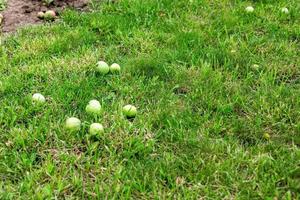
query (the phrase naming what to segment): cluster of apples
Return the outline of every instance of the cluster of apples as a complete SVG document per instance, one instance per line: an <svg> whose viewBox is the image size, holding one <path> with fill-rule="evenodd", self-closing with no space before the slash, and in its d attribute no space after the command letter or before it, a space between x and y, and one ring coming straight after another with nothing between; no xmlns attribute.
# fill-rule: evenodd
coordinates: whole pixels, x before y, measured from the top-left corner
<svg viewBox="0 0 300 200"><path fill-rule="evenodd" d="M45 12L40 11L42 12L38 12L37 17L41 19L48 20L54 20L56 17L56 12L52 10L49 10Z"/></svg>
<svg viewBox="0 0 300 200"><path fill-rule="evenodd" d="M97 64L96 71L102 74L108 74L109 72L112 73L119 73L121 70L121 68L119 64L115 63L113 63L113 64L109 66L106 62L102 61L99 61Z"/></svg>
<svg viewBox="0 0 300 200"><path fill-rule="evenodd" d="M98 61L97 65L95 70L100 73L103 74L120 72L121 69L119 64L116 63L112 64L109 68L108 64L103 61ZM89 102L85 109L86 113L91 114L89 115L97 116L101 115L102 111L102 107L99 101L94 99L90 101ZM66 120L65 127L68 131L73 132L79 131L81 128L81 120L75 117L71 117ZM126 118L134 118L137 114L137 109L135 106L128 104L130 105L125 105L122 110L123 114ZM98 123L92 123L89 128L89 133L93 136L100 135L104 133L104 128L102 124ZM43 104L46 102L46 98L40 93L36 93L32 95L32 100L34 104Z"/></svg>
<svg viewBox="0 0 300 200"><path fill-rule="evenodd" d="M245 10L247 13L251 13L254 12L254 8L251 6L247 6L245 9ZM289 12L288 8L284 7L282 9L281 7L281 12L285 14L288 14Z"/></svg>
<svg viewBox="0 0 300 200"><path fill-rule="evenodd" d="M85 110L88 114L95 116L99 116L102 112L102 107L99 101L95 100L91 100L86 107ZM77 131L79 131L81 128L81 120L75 117L71 117L66 120L66 124L65 125L67 130L72 132ZM92 123L89 128L89 132L92 136L99 135L104 133L104 128L102 124L98 123ZM128 105L124 106L122 111L123 111L124 116L128 118L133 118L135 117L137 113L137 109L135 106L131 105Z"/></svg>

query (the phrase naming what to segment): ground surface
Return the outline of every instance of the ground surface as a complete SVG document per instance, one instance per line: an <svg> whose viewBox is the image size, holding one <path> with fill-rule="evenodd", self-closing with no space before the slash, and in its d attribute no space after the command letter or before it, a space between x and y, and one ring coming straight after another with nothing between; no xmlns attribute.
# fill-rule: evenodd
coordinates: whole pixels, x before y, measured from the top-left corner
<svg viewBox="0 0 300 200"><path fill-rule="evenodd" d="M26 29L4 39L0 51L0 78L3 83L0 100L0 199L64 199L123 198L146 199L299 199L300 184L300 135L300 71L299 67L300 11L298 0L243 1L206 0L202 1L169 0L157 1L125 0L113 3L104 1L100 4L91 4L92 13L79 13L67 10L61 16L62 20L56 24ZM95 62L102 59L109 63L118 62L122 67L122 74L102 76L94 73ZM96 121L102 122L106 132L98 143L93 143L85 138L89 124ZM102 103L104 111L101 117L95 119L84 112L85 107L90 99L98 99ZM70 133L64 129L65 119L75 115L85 123L80 133ZM121 115L121 106L129 103L137 105L139 113L135 120L129 121ZM41 108L31 104L31 94L39 92L46 96L47 104ZM256 10L251 14L246 14L243 9L252 4ZM291 11L286 15L279 11L284 5Z"/></svg>
<svg viewBox="0 0 300 200"><path fill-rule="evenodd" d="M37 13L41 11L53 10L58 13L67 7L79 9L84 9L87 5L88 0L56 0L49 4L47 4L41 0L8 0L5 7L6 7L2 13L4 17L4 21L2 25L2 32L11 32L16 30L16 29L26 25L42 23L42 21L37 17Z"/></svg>

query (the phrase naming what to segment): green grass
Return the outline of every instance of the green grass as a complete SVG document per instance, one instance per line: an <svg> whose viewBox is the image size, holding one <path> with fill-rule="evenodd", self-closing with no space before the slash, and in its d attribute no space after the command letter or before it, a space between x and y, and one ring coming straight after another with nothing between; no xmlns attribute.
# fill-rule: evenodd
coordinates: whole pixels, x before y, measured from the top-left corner
<svg viewBox="0 0 300 200"><path fill-rule="evenodd" d="M0 78L3 84L0 99L0 199L203 199L299 199L300 187L300 66L299 48L300 34L300 5L298 0L217 1L203 0L145 0L123 0L112 3L108 1L91 4L91 13L64 12L59 23L25 29L4 39L0 51ZM95 63L99 60L121 63L122 74L102 76L94 73ZM105 111L101 117L93 118L85 113L85 105L92 99L99 99ZM106 133L95 143L86 139L91 122L99 122L104 125ZM84 124L79 133L70 133L64 129L65 119L72 116L79 117ZM122 106L129 103L138 107L139 115L132 121L125 119L121 113ZM47 104L40 107L32 105L30 97L38 91L47 97ZM251 14L246 14L243 9L252 4L256 10ZM290 13L286 16L279 11L283 7L289 7ZM269 141L263 137L267 132L270 136Z"/></svg>

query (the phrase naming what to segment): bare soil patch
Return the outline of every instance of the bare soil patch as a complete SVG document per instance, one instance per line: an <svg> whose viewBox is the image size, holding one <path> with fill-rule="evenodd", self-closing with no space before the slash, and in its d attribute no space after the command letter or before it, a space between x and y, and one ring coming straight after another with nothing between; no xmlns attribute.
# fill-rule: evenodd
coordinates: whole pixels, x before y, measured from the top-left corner
<svg viewBox="0 0 300 200"><path fill-rule="evenodd" d="M26 25L42 23L44 21L37 17L37 13L41 11L53 10L59 14L64 8L71 7L80 10L86 10L87 6L89 0L54 0L50 5L46 5L42 0L8 0L7 7L2 13L4 19L2 23L2 32L13 32L18 28Z"/></svg>

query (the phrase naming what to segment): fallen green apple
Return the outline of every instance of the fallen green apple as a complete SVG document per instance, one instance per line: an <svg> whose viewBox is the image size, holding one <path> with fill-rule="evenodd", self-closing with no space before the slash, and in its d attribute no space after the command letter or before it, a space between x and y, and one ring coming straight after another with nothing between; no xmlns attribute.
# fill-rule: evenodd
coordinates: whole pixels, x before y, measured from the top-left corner
<svg viewBox="0 0 300 200"><path fill-rule="evenodd" d="M285 7L281 9L281 12L285 14L288 14L289 12L288 8Z"/></svg>
<svg viewBox="0 0 300 200"><path fill-rule="evenodd" d="M102 74L107 74L108 73L110 69L107 63L103 61L99 61L97 64L96 69L96 71Z"/></svg>
<svg viewBox="0 0 300 200"><path fill-rule="evenodd" d="M113 63L110 67L110 72L113 73L119 73L121 69L120 65L116 63Z"/></svg>
<svg viewBox="0 0 300 200"><path fill-rule="evenodd" d="M271 136L267 133L266 133L263 135L264 139L269 140L270 140Z"/></svg>
<svg viewBox="0 0 300 200"><path fill-rule="evenodd" d="M257 64L253 64L251 67L252 69L257 70L261 67Z"/></svg>
<svg viewBox="0 0 300 200"><path fill-rule="evenodd" d="M90 125L89 132L91 135L98 135L104 133L104 128L102 124L98 123L94 123Z"/></svg>
<svg viewBox="0 0 300 200"><path fill-rule="evenodd" d="M42 94L38 93L35 93L34 95L33 93L32 100L34 103L42 104L45 103L46 99L45 98Z"/></svg>
<svg viewBox="0 0 300 200"><path fill-rule="evenodd" d="M123 113L126 117L131 118L135 117L137 114L137 108L134 106L129 104L129 105L124 106L123 109Z"/></svg>
<svg viewBox="0 0 300 200"><path fill-rule="evenodd" d="M49 10L45 12L44 15L44 19L49 20L54 20L56 16L56 15L55 11L51 10Z"/></svg>
<svg viewBox="0 0 300 200"><path fill-rule="evenodd" d="M39 12L38 11L37 16L39 19L43 19L45 17L45 13L43 12Z"/></svg>
<svg viewBox="0 0 300 200"><path fill-rule="evenodd" d="M87 113L93 115L97 115L101 114L102 107L101 106L100 102L96 100L91 100L86 107L86 109L85 109Z"/></svg>
<svg viewBox="0 0 300 200"><path fill-rule="evenodd" d="M81 122L78 118L74 117L70 117L72 118L68 118L66 121L66 124L65 125L67 130L74 132L75 131L79 131L81 126Z"/></svg>
<svg viewBox="0 0 300 200"><path fill-rule="evenodd" d="M245 8L245 11L249 13L250 13L254 12L254 8L251 6L249 6Z"/></svg>

